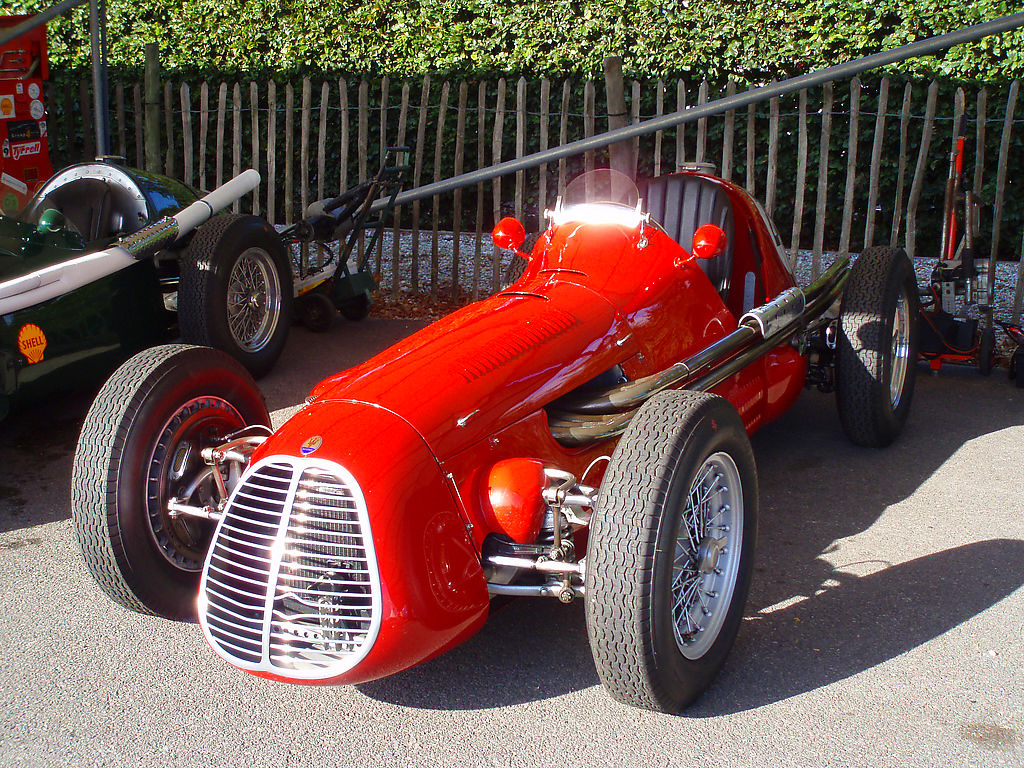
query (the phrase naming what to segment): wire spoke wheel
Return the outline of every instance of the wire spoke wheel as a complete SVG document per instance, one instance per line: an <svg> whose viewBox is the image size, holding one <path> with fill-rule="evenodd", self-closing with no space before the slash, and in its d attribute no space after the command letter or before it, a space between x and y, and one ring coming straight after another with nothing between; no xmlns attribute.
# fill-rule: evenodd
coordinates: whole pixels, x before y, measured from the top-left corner
<svg viewBox="0 0 1024 768"><path fill-rule="evenodd" d="M742 550L742 491L738 467L727 453L719 452L709 457L699 469L687 495L676 540L672 587L672 607L674 636L680 651L686 658L698 659L707 652L720 631L733 595L739 570L739 554Z"/></svg>
<svg viewBox="0 0 1024 768"><path fill-rule="evenodd" d="M239 347L248 352L259 352L271 341L275 327L275 319L281 308L281 285L270 254L260 248L249 248L240 255L234 265L229 278L227 293L227 320L232 335Z"/></svg>
<svg viewBox="0 0 1024 768"><path fill-rule="evenodd" d="M213 218L197 231L182 257L178 309L179 328L185 341L221 349L236 358L257 378L271 369L283 350L287 337L291 317L293 286L291 267L280 236L263 220L252 215L225 214Z"/></svg>

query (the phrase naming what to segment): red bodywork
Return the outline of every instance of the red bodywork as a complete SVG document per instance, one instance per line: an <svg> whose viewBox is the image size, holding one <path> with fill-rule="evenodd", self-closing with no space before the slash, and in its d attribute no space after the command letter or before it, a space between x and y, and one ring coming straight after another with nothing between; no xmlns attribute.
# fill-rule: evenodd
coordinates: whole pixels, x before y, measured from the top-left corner
<svg viewBox="0 0 1024 768"><path fill-rule="evenodd" d="M311 681L264 669L249 672L292 682L354 683L392 674L436 655L477 631L488 615L489 596L480 558L486 536L501 531L503 510L492 510L488 491L493 467L504 460L522 457L581 476L594 458L612 453L614 439L583 448L567 448L552 438L545 406L617 365L629 380L650 375L696 353L735 329L745 301L761 304L794 285L768 223L743 190L722 180L706 177L729 196L734 214L733 285L752 285L754 297L733 290L727 307L695 258L659 228L569 223L549 230L536 243L523 276L506 290L451 314L359 366L326 379L313 390L309 402L258 449L251 463L273 456L301 456L312 435L323 438L313 455L346 468L364 493L381 585L381 616L377 637L361 662L342 674ZM787 343L757 360L714 389L737 408L749 433L785 412L804 385L805 360ZM596 486L604 464L586 480ZM505 525L529 530L531 520Z"/></svg>

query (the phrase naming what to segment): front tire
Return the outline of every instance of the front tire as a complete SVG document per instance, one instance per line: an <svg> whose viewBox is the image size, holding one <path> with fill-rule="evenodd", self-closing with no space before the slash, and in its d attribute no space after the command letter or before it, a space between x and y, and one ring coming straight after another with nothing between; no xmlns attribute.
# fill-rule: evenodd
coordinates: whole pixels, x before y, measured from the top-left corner
<svg viewBox="0 0 1024 768"><path fill-rule="evenodd" d="M71 503L74 529L88 569L103 591L114 601L134 611L194 622L199 579L215 524L187 516L171 517L166 506L172 496L198 507L216 501L212 471L198 455L203 448L216 445L245 426L271 423L263 398L249 374L236 360L215 349L167 344L146 350L125 362L103 386L86 417L73 461Z"/></svg>
<svg viewBox="0 0 1024 768"><path fill-rule="evenodd" d="M836 396L841 423L849 439L857 445L880 447L891 444L905 424L912 400L918 353L919 300L913 265L902 249L874 247L865 250L852 267L843 295L839 320L836 351Z"/></svg>
<svg viewBox="0 0 1024 768"><path fill-rule="evenodd" d="M747 434L735 409L721 397L704 393L673 391L654 396L636 415L616 448L602 485L591 525L586 564L586 619L591 648L600 679L613 697L627 704L667 713L679 713L705 690L723 663L739 629L751 577L758 509L756 467Z"/></svg>
<svg viewBox="0 0 1024 768"><path fill-rule="evenodd" d="M215 217L198 229L181 259L178 310L179 327L184 341L222 349L243 364L257 379L269 372L283 351L290 324L293 288L291 270L280 238L264 220L255 216L229 214Z"/></svg>

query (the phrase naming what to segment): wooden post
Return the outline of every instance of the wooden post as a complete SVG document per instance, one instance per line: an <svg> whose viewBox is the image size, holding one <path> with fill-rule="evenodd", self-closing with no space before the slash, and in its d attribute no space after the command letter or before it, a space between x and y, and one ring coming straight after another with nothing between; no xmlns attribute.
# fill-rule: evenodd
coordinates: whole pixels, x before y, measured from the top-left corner
<svg viewBox="0 0 1024 768"><path fill-rule="evenodd" d="M498 79L494 127L492 142L492 163L496 165L501 161L502 153L504 123L506 82L504 78ZM500 259L501 253L496 244L492 250L492 270L491 293L496 292L500 287ZM493 199L492 203L493 220L495 224L501 217L501 179L498 177L492 180Z"/></svg>
<svg viewBox="0 0 1024 768"><path fill-rule="evenodd" d="M232 99L232 125L233 129L232 140L232 174L234 178L241 173L241 150L243 141L241 112L242 100L240 83L236 82L233 86ZM236 213L240 212L241 206L240 200L236 200L232 206L232 211Z"/></svg>
<svg viewBox="0 0 1024 768"><path fill-rule="evenodd" d="M755 104L749 104L747 112L745 185L746 190L752 197L756 195L756 178L755 174L756 160L755 146L756 140L756 117Z"/></svg>
<svg viewBox="0 0 1024 768"><path fill-rule="evenodd" d="M183 170L183 180L187 185L192 186L194 181L193 145L190 90L187 83L182 83L180 87L180 103L182 114Z"/></svg>
<svg viewBox="0 0 1024 768"><path fill-rule="evenodd" d="M890 247L897 247L901 228L901 220L903 209L903 191L905 179L908 127L912 92L911 83L906 83L901 114L900 133L900 151L893 218L890 239Z"/></svg>
<svg viewBox="0 0 1024 768"><path fill-rule="evenodd" d="M1019 89L1019 80L1015 79L1011 82L1004 121L999 154L996 181L996 194L993 212L990 258L990 263L993 270L998 252L1001 224L1005 193L1010 144L1013 125L1013 120L1017 102Z"/></svg>
<svg viewBox="0 0 1024 768"><path fill-rule="evenodd" d="M399 205L393 212L392 267L392 273L391 292L396 297L400 291L400 266L401 262L400 241L402 209ZM406 141L407 122L410 93L410 86L408 82L404 82L401 91L397 138L396 139L396 146L404 146Z"/></svg>
<svg viewBox="0 0 1024 768"><path fill-rule="evenodd" d="M484 211L484 182L477 183L476 228L472 298L475 302L479 297L482 272L482 226ZM483 168L486 162L486 81L481 81L478 86L477 117L477 168Z"/></svg>
<svg viewBox="0 0 1024 768"><path fill-rule="evenodd" d="M621 56L608 56L603 59L604 79L605 77L608 116L607 121L608 131L624 127L628 124L628 114L626 109ZM610 155L610 168L633 178L635 171L635 162L633 158L632 141L622 141L608 147Z"/></svg>
<svg viewBox="0 0 1024 768"><path fill-rule="evenodd" d="M132 91L134 111L133 117L134 123L135 147L135 166L140 168L144 167L144 141L143 134L144 114L142 94L139 84L134 84Z"/></svg>
<svg viewBox="0 0 1024 768"><path fill-rule="evenodd" d="M559 146L565 145L568 141L568 129L569 111L571 92L571 85L568 79L563 82L559 131ZM563 194L567 183L566 174L567 167L565 158L559 159L557 192L559 196Z"/></svg>
<svg viewBox="0 0 1024 768"><path fill-rule="evenodd" d="M435 137L434 168L433 181L438 182L442 176L444 128L450 92L450 84L447 80L443 83L440 99ZM439 296L439 239L440 197L436 195L432 199L432 232L430 284L431 288L431 298L436 301Z"/></svg>
<svg viewBox="0 0 1024 768"><path fill-rule="evenodd" d="M765 208L770 218L774 216L774 211L777 186L779 135L779 123L780 113L779 97L770 99L769 110L769 133L768 164L766 178Z"/></svg>
<svg viewBox="0 0 1024 768"><path fill-rule="evenodd" d="M824 94L823 98L821 134L819 160L815 227L812 258L812 279L817 278L821 271L821 260L823 251L825 222L828 198L828 163L830 144L833 101L833 82L827 82L823 88Z"/></svg>
<svg viewBox="0 0 1024 768"><path fill-rule="evenodd" d="M541 93L539 139L539 151L546 151L549 147L550 88L550 81L547 77L541 80ZM542 164L539 169L538 192L538 216L542 216L547 206L547 164Z"/></svg>
<svg viewBox="0 0 1024 768"><path fill-rule="evenodd" d="M516 127L515 150L517 159L522 158L525 153L526 127L526 81L523 76L517 81L516 100ZM516 173L514 198L514 214L517 219L522 222L524 217L524 199L526 172L522 170Z"/></svg>
<svg viewBox="0 0 1024 768"><path fill-rule="evenodd" d="M725 114L723 133L722 165L721 170L722 178L728 181L732 181L733 167L733 157L735 126L735 110L728 110ZM730 79L727 84L726 96L730 97L735 95L737 89L735 81Z"/></svg>
<svg viewBox="0 0 1024 768"><path fill-rule="evenodd" d="M251 145L252 149L251 166L258 170L260 165L259 157L260 153L259 134L259 102L258 87L256 81L250 81L251 130ZM260 214L260 185L253 190L252 205L252 212L255 216Z"/></svg>
<svg viewBox="0 0 1024 768"><path fill-rule="evenodd" d="M695 159L697 163L705 162L706 157L707 135L708 118L699 118L697 128L697 142ZM700 84L698 91L698 107L706 104L708 100L709 83L705 77Z"/></svg>
<svg viewBox="0 0 1024 768"><path fill-rule="evenodd" d="M417 128L417 135L413 176L413 187L420 187L422 175L423 153L428 115L430 86L430 75L425 75L423 80ZM418 199L412 203L412 240L411 289L413 294L417 294L419 290L419 242L420 208L421 203Z"/></svg>
<svg viewBox="0 0 1024 768"><path fill-rule="evenodd" d="M277 164L276 143L277 108L276 95L276 83L272 78L268 83L267 89L268 97L267 146L267 219L271 225L276 224L276 168Z"/></svg>
<svg viewBox="0 0 1024 768"><path fill-rule="evenodd" d="M294 111L294 87L290 82L286 84L284 117L285 123L285 164L284 212L284 224L290 224L294 223L294 178L293 165L294 143L294 127L293 123Z"/></svg>
<svg viewBox="0 0 1024 768"><path fill-rule="evenodd" d="M839 249L839 256L848 255L849 250L856 179L857 147L859 131L859 122L861 87L861 80L855 76L851 81L850 102L850 118L847 157L848 162L844 198L844 202Z"/></svg>
<svg viewBox="0 0 1024 768"><path fill-rule="evenodd" d="M300 210L297 218L303 218L309 203L309 168L310 162L309 149L311 122L312 96L311 82L309 77L304 77L302 83L301 119L300 124L301 131L300 136Z"/></svg>
<svg viewBox="0 0 1024 768"><path fill-rule="evenodd" d="M457 301L460 294L460 259L463 189L459 188L453 192L453 234L451 276L451 297L453 301ZM456 140L453 172L455 176L461 175L464 171L465 138L468 97L468 83L463 79L459 85L459 90L456 125Z"/></svg>
<svg viewBox="0 0 1024 768"><path fill-rule="evenodd" d="M216 133L216 147L215 182L214 186L218 187L224 182L223 173L223 157L226 115L227 83L221 83L218 92L218 109Z"/></svg>
<svg viewBox="0 0 1024 768"><path fill-rule="evenodd" d="M122 83L118 83L115 88L115 104L117 121L118 150L117 154L122 157L127 157L126 139L126 119L124 95L124 87Z"/></svg>
<svg viewBox="0 0 1024 768"><path fill-rule="evenodd" d="M159 49L157 43L148 43L145 47L145 94L144 98L145 114L145 167L148 172L159 173L161 169L160 156L160 108L159 104L160 72Z"/></svg>
<svg viewBox="0 0 1024 768"><path fill-rule="evenodd" d="M922 133L918 158L907 206L907 224L906 251L911 258L915 257L917 231L916 227L917 211L923 189L925 176L928 164L928 153L933 132L938 90L938 83L933 80L929 88L927 97L925 121Z"/></svg>
<svg viewBox="0 0 1024 768"><path fill-rule="evenodd" d="M173 177L175 174L175 148L173 114L172 103L172 83L169 81L164 84L164 102L163 106L166 137L166 147L164 169L165 174Z"/></svg>
<svg viewBox="0 0 1024 768"><path fill-rule="evenodd" d="M883 77L880 84L870 167L869 186L864 237L864 249L873 246L876 208L878 198L880 169L888 101L889 77Z"/></svg>
<svg viewBox="0 0 1024 768"><path fill-rule="evenodd" d="M206 161L209 120L209 86L205 79L200 86L200 120L198 166L199 189L207 191L206 176Z"/></svg>
<svg viewBox="0 0 1024 768"><path fill-rule="evenodd" d="M799 94L797 171L795 189L794 214L791 236L790 267L795 266L800 245L805 194L809 136L807 123L808 115L808 94L807 89L802 89Z"/></svg>
<svg viewBox="0 0 1024 768"><path fill-rule="evenodd" d="M654 178L658 178L661 174L662 159L664 135L664 131L658 131L655 133L654 154ZM656 89L656 117L661 117L664 113L664 94L665 88L663 80L658 79Z"/></svg>

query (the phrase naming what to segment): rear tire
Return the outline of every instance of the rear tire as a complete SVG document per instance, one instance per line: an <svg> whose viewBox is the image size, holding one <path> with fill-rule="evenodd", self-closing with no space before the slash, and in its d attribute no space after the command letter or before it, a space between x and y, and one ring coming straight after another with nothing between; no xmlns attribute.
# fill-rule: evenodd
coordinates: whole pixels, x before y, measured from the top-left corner
<svg viewBox="0 0 1024 768"><path fill-rule="evenodd" d="M283 351L290 324L293 291L291 270L280 237L263 219L255 216L229 214L215 217L199 228L181 258L178 306L179 325L183 341L222 349L243 364L257 379L269 372Z"/></svg>
<svg viewBox="0 0 1024 768"><path fill-rule="evenodd" d="M726 400L711 394L672 390L653 397L636 415L617 446L604 479L591 524L586 563L586 617L589 640L599 676L611 695L624 703L666 713L679 713L705 690L721 666L738 632L751 577L758 507L756 469L748 437L737 412Z"/></svg>
<svg viewBox="0 0 1024 768"><path fill-rule="evenodd" d="M263 398L249 374L236 360L215 349L180 345L166 345L145 350L124 363L103 386L86 417L73 461L71 503L74 529L88 569L103 591L114 601L132 610L183 621L195 621L199 579L215 524L185 516L173 518L167 512L167 501L174 495L189 504L201 505L212 502L213 480L198 452L248 425L271 423Z"/></svg>
<svg viewBox="0 0 1024 768"><path fill-rule="evenodd" d="M854 264L844 290L839 321L836 354L836 391L839 414L844 430L851 441L859 445L880 447L890 444L901 431L909 413L913 392L918 352L919 301L913 265L902 249L874 247L865 250Z"/></svg>

